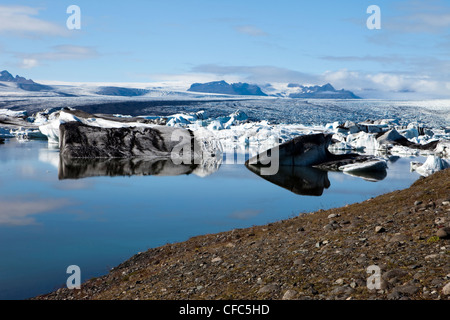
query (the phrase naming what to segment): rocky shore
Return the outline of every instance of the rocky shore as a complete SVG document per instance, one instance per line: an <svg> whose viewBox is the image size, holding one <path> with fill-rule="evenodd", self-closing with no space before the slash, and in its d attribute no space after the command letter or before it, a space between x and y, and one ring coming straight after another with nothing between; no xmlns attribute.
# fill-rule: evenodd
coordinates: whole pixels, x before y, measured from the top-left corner
<svg viewBox="0 0 450 320"><path fill-rule="evenodd" d="M425 299L430 300L450 298L450 168L418 180L408 189L393 192L340 208L300 214L293 218L262 226L194 237L184 242L169 244L137 254L113 269L106 275L89 280L82 285L80 290L61 289L33 299L208 299L365 299ZM378 266L381 271L380 286L375 289L368 289L367 284L369 266Z"/></svg>

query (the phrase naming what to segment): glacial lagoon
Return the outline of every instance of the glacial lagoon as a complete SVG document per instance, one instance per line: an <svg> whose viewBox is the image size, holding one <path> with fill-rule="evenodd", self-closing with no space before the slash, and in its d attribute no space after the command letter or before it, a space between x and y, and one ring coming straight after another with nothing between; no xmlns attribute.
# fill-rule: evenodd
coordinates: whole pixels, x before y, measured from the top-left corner
<svg viewBox="0 0 450 320"><path fill-rule="evenodd" d="M409 170L410 161L424 161L424 157L390 158L386 176L370 177L357 177L335 172L282 167L277 175L261 177L243 164L221 164L217 171L205 176L194 174L192 168L165 163L153 163L134 161L67 162L59 158L59 150L50 148L46 141L19 142L12 138L0 147L0 277L0 299L25 299L63 287L69 275L65 272L69 265L79 265L82 281L105 274L113 267L139 252L168 243L183 241L193 236L259 225L292 217L302 213L331 208L362 201L384 193L409 187L420 175Z"/></svg>

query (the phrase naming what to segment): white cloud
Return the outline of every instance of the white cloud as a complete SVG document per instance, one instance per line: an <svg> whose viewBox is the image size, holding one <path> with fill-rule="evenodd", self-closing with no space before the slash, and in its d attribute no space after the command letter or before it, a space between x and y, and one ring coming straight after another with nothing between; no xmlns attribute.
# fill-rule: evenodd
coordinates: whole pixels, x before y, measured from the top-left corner
<svg viewBox="0 0 450 320"><path fill-rule="evenodd" d="M63 25L59 25L34 17L39 14L39 9L26 6L10 6L0 5L0 33L7 34L12 34L22 36L39 36L43 35L52 36L68 36L69 32Z"/></svg>
<svg viewBox="0 0 450 320"><path fill-rule="evenodd" d="M257 37L268 36L268 33L257 27L252 25L242 25L238 26L235 26L234 29L238 32L242 34L251 35L249 36Z"/></svg>
<svg viewBox="0 0 450 320"><path fill-rule="evenodd" d="M42 199L36 200L19 198L21 199L16 199L0 200L0 225L22 226L37 223L32 215L53 211L71 205L68 199Z"/></svg>
<svg viewBox="0 0 450 320"><path fill-rule="evenodd" d="M344 69L336 71L329 71L321 75L326 82L330 82L336 87L351 90L364 97L364 92L368 90L372 91L375 96L384 93L392 94L393 93L399 93L407 91L414 92L416 96L433 97L449 97L447 86L450 84L450 81L439 81L426 75L416 75L404 73L389 73L385 72L371 73L356 72Z"/></svg>
<svg viewBox="0 0 450 320"><path fill-rule="evenodd" d="M262 210L250 209L248 209L246 210L235 211L233 212L228 216L234 219L245 220L247 220L255 217L263 212Z"/></svg>
<svg viewBox="0 0 450 320"><path fill-rule="evenodd" d="M19 65L20 68L25 69L30 69L38 66L39 64L38 60L31 58L24 58Z"/></svg>
<svg viewBox="0 0 450 320"><path fill-rule="evenodd" d="M441 1L412 1L408 0L397 4L397 9L400 14L396 16L387 18L384 25L388 31L397 31L403 33L448 33L448 29L450 26L450 7L447 2Z"/></svg>
<svg viewBox="0 0 450 320"><path fill-rule="evenodd" d="M213 64L207 64L203 65L199 65L191 69L193 72L200 73L213 74L217 77L232 76L236 76L242 80L261 83L264 82L295 82L306 83L315 82L318 80L316 76L285 68L282 68L274 66L224 66Z"/></svg>
<svg viewBox="0 0 450 320"><path fill-rule="evenodd" d="M87 46L65 45L60 45L51 47L51 51L38 53L17 53L16 55L21 61L19 67L26 69L29 69L40 65L46 61L71 60L79 60L95 58L99 55L95 48Z"/></svg>

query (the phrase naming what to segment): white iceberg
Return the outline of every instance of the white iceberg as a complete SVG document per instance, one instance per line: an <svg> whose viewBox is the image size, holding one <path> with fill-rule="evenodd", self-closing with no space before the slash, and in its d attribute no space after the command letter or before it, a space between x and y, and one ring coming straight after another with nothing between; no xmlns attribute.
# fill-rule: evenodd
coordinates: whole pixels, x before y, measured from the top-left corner
<svg viewBox="0 0 450 320"><path fill-rule="evenodd" d="M441 158L437 156L431 155L426 158L427 159L424 164L420 165L420 163L415 162L411 162L410 166L411 170L411 171L415 171L421 175L426 177L438 171L445 169L450 168L450 160Z"/></svg>

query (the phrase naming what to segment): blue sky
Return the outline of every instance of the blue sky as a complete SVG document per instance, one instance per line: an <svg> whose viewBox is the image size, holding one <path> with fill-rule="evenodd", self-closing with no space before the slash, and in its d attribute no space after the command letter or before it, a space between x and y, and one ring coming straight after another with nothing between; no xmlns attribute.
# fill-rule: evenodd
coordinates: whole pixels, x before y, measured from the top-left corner
<svg viewBox="0 0 450 320"><path fill-rule="evenodd" d="M450 88L450 0L413 1L350 0L342 1L288 1L242 0L214 1L210 0L174 1L131 0L127 1L80 1L49 0L45 1L3 0L0 7L0 68L32 79L83 82L143 82L183 80L187 82L221 80L258 83L275 82L296 82L304 84L321 84L329 82L339 89L346 88L367 96L373 92L415 92L420 95L434 97L449 97ZM81 8L81 30L68 30L65 23L69 16L65 10L73 3ZM378 5L381 10L381 30L369 30L365 24L370 15L366 12L368 5Z"/></svg>

